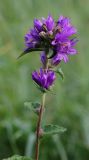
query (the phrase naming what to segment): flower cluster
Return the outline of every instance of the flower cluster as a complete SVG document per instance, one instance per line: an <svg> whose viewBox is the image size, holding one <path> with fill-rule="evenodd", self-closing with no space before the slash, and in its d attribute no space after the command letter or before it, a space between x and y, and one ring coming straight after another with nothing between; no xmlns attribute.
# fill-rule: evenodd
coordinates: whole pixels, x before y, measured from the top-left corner
<svg viewBox="0 0 89 160"><path fill-rule="evenodd" d="M38 72L33 72L32 77L33 79L36 83L44 88L48 89L53 83L53 82L55 79L55 74L53 73L54 72L48 69L53 67L58 65L62 60L66 63L68 60L69 55L73 55L77 53L76 49L73 47L76 45L77 41L77 39L72 37L77 33L76 27L72 26L70 19L66 17L60 16L57 22L56 20L56 23L50 14L47 18L48 19L42 18L41 20L37 19L34 20L34 26L25 36L25 43L26 47L24 51L24 53L27 53L31 51L42 51L41 56L41 61L43 65L43 69L39 69L41 70ZM50 64L46 70L46 65L49 58L50 60ZM51 51L51 57L50 54L49 54ZM50 66L52 67L49 67Z"/></svg>
<svg viewBox="0 0 89 160"><path fill-rule="evenodd" d="M32 79L40 86L46 89L50 89L49 88L53 83L56 77L54 72L50 70L46 69L48 70L45 70L41 68L40 67L40 71L36 72L38 71L34 71L32 74Z"/></svg>

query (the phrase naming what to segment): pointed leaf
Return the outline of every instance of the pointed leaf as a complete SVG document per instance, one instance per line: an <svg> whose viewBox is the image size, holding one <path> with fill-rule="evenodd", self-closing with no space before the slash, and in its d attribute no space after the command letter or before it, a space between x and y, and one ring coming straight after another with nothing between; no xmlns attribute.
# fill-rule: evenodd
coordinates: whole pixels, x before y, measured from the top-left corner
<svg viewBox="0 0 89 160"><path fill-rule="evenodd" d="M43 127L43 135L49 135L58 134L66 131L66 128L58 126L59 125L54 125L50 124Z"/></svg>
<svg viewBox="0 0 89 160"><path fill-rule="evenodd" d="M64 78L64 74L61 68L60 68L56 70L56 74L57 72L61 77L63 81Z"/></svg>
<svg viewBox="0 0 89 160"><path fill-rule="evenodd" d="M24 106L28 108L27 109L31 110L36 113L38 114L38 113L40 109L41 104L38 102L26 102L25 101Z"/></svg>
<svg viewBox="0 0 89 160"><path fill-rule="evenodd" d="M45 49L41 48L33 48L29 49L30 48L27 49L16 58L18 59L23 56L31 52L36 51L43 51Z"/></svg>
<svg viewBox="0 0 89 160"><path fill-rule="evenodd" d="M33 160L30 158L17 155L15 155L13 156L12 157L3 159L4 160Z"/></svg>

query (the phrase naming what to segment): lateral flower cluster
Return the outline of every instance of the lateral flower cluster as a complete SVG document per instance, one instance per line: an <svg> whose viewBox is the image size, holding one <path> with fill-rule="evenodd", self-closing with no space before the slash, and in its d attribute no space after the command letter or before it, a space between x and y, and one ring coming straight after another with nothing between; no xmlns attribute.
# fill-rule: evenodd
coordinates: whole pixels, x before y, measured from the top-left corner
<svg viewBox="0 0 89 160"><path fill-rule="evenodd" d="M46 89L49 89L51 85L52 86L54 81L56 77L54 71L51 69L56 66L63 60L66 64L67 61L68 63L69 55L73 55L77 53L76 49L73 47L76 45L77 41L78 40L74 37L73 39L73 34L74 36L77 32L76 28L72 25L70 19L66 17L62 16L59 17L58 21L55 22L52 16L50 14L46 19L44 18L40 19L35 19L34 22L34 27L31 29L29 31L25 36L25 43L26 49L25 47L24 53L27 53L33 51L42 51L40 58L43 65L43 69L42 67L39 71L34 71L32 74L32 79L40 86ZM48 60L49 58L49 64L47 68L46 67ZM51 55L50 57L50 53L51 51Z"/></svg>

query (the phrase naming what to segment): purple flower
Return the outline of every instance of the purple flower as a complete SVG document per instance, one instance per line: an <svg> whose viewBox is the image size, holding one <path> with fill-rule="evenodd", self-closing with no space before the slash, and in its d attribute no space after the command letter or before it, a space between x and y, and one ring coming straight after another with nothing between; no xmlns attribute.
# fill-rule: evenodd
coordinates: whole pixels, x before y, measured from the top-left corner
<svg viewBox="0 0 89 160"><path fill-rule="evenodd" d="M61 59L60 54L56 54L51 60L51 65L52 65L56 66L57 65L61 62L62 58Z"/></svg>
<svg viewBox="0 0 89 160"><path fill-rule="evenodd" d="M53 84L54 81L56 77L54 72L50 70L45 70L41 68L38 72L36 71L35 70L32 74L32 79L41 87L48 90Z"/></svg>
<svg viewBox="0 0 89 160"><path fill-rule="evenodd" d="M68 55L72 55L77 53L76 49L73 47L76 45L77 41L75 38L71 39L71 36L77 33L76 27L72 26L70 19L66 17L60 16L57 22L56 23L50 14L46 19L44 18L40 19L35 19L34 21L34 25L33 29L30 30L25 36L25 45L26 47L24 53L27 53L33 51L41 51L46 52L44 51L48 50L48 53L46 53L46 55L49 54L50 49L51 50L53 54L51 57L51 59L52 65L56 65L60 63L62 59L65 62L69 61L68 60ZM42 57L41 55L41 60L43 64L44 64L46 60L43 53Z"/></svg>
<svg viewBox="0 0 89 160"><path fill-rule="evenodd" d="M77 33L77 31L75 27L71 25L71 22L69 18L62 16L60 16L58 22L58 26L60 27L62 36L66 37L65 38Z"/></svg>
<svg viewBox="0 0 89 160"><path fill-rule="evenodd" d="M50 60L51 65L49 66L53 65L56 66L57 65L61 62L60 55L58 54L56 55L51 59ZM41 61L44 66L45 66L47 60L46 53L44 52L42 52L40 56Z"/></svg>
<svg viewBox="0 0 89 160"><path fill-rule="evenodd" d="M41 20L35 19L34 22L34 29L38 30L38 32L42 31L42 26L43 24Z"/></svg>
<svg viewBox="0 0 89 160"><path fill-rule="evenodd" d="M55 42L53 42L54 47L55 45L55 50L56 54L52 59L54 64L54 60L55 62L57 59L57 64L59 60L59 64L61 60L64 60L65 64L68 60L68 55L73 55L77 53L76 49L74 47L76 44L78 40L74 38L75 39L67 39L69 38L65 39L61 39L63 38L59 35L61 34L57 34L55 37Z"/></svg>
<svg viewBox="0 0 89 160"><path fill-rule="evenodd" d="M43 51L40 56L41 61L44 66L45 66L47 59L45 52L46 51Z"/></svg>
<svg viewBox="0 0 89 160"><path fill-rule="evenodd" d="M51 65L55 66L59 64L63 59L65 63L68 62L69 57L68 59L69 54L70 55L73 55L77 53L76 49L73 47L76 45L77 41L76 39L70 39L72 40L67 40L56 45L55 47L55 51L56 53L53 58L50 59L50 61ZM44 66L46 62L46 54L47 53L43 52L41 54L41 61L43 64Z"/></svg>
<svg viewBox="0 0 89 160"><path fill-rule="evenodd" d="M29 52L29 50L35 48L33 49L42 48L42 50L45 50L48 46L49 48L49 43L51 42L48 42L48 39L50 39L49 36L50 38L53 34L53 31L55 23L51 15L50 15L46 18L48 19L42 18L41 20L35 19L34 21L34 25L33 29L30 30L25 36L25 44L26 48L24 52Z"/></svg>
<svg viewBox="0 0 89 160"><path fill-rule="evenodd" d="M43 24L47 27L47 31L52 31L54 28L55 24L54 20L50 14L47 18L48 19L43 18Z"/></svg>

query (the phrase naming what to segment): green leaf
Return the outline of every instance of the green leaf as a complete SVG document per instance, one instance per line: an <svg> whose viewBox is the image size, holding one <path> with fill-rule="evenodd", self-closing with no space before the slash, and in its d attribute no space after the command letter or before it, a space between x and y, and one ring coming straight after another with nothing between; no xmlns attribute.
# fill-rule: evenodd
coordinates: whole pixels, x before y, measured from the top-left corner
<svg viewBox="0 0 89 160"><path fill-rule="evenodd" d="M47 125L43 127L43 135L47 135L58 134L66 131L66 128L58 126L59 125L54 125L50 124L48 125Z"/></svg>
<svg viewBox="0 0 89 160"><path fill-rule="evenodd" d="M17 59L18 59L23 56L31 52L36 51L43 51L45 49L43 48L30 48L32 49L28 49L26 50L17 57Z"/></svg>
<svg viewBox="0 0 89 160"><path fill-rule="evenodd" d="M33 160L30 158L17 155L15 155L13 156L2 160Z"/></svg>
<svg viewBox="0 0 89 160"><path fill-rule="evenodd" d="M60 68L56 70L56 74L57 72L61 77L63 81L64 78L64 74L61 68Z"/></svg>
<svg viewBox="0 0 89 160"><path fill-rule="evenodd" d="M38 102L25 102L24 105L27 109L31 110L36 113L38 113L40 109L41 104Z"/></svg>

